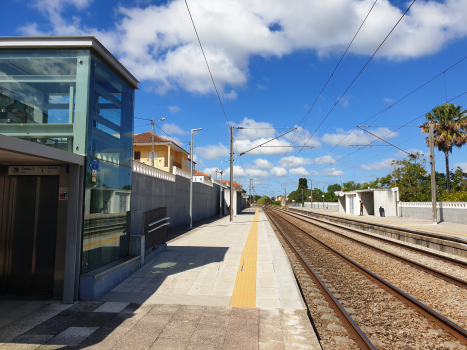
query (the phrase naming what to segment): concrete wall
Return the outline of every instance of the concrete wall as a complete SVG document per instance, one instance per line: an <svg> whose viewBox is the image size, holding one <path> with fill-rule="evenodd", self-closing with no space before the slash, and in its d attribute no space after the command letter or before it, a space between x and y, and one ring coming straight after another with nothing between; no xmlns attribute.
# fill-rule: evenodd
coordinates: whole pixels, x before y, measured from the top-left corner
<svg viewBox="0 0 467 350"><path fill-rule="evenodd" d="M361 192L357 194L358 204L358 212L360 215L360 200L362 201L363 205L363 215L374 215L375 211L375 203L374 199L373 192Z"/></svg>
<svg viewBox="0 0 467 350"><path fill-rule="evenodd" d="M393 191L374 191L374 216L380 216L379 209L381 205L384 208L385 216L396 216L396 196L397 192Z"/></svg>
<svg viewBox="0 0 467 350"><path fill-rule="evenodd" d="M338 202L324 202L324 207L326 210L337 211L338 211ZM323 203L321 202L313 202L312 207L310 202L305 202L305 207L309 208L318 209L323 209ZM300 206L301 206L301 204L297 205Z"/></svg>
<svg viewBox="0 0 467 350"><path fill-rule="evenodd" d="M155 177L133 172L132 183L131 214L131 235L142 235L143 212L160 207L167 207L167 212L170 219L170 223L169 227L175 227L189 223L189 201L190 179L180 176L175 176L175 181L170 181ZM193 182L193 222L216 215L220 214L220 190L217 184L211 186L201 183ZM234 213L236 216L237 208L239 213L244 207L241 198L241 194L234 190L234 195L239 199L234 201ZM229 214L230 198L230 193L229 189L224 189L224 215Z"/></svg>
<svg viewBox="0 0 467 350"><path fill-rule="evenodd" d="M437 202L437 213L439 222L443 221L457 223L467 224L467 202ZM432 209L431 202L400 202L399 209L402 217L407 217L418 218L432 220Z"/></svg>

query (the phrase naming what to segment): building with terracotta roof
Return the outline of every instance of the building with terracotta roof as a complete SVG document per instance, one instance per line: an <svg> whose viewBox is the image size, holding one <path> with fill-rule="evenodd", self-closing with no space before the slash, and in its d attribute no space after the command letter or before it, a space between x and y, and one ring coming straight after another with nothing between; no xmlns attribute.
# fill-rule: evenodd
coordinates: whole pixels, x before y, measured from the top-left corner
<svg viewBox="0 0 467 350"><path fill-rule="evenodd" d="M204 176L207 180L211 181L211 175L204 173L198 170L194 170L194 171L193 175L196 176Z"/></svg>
<svg viewBox="0 0 467 350"><path fill-rule="evenodd" d="M173 167L176 167L186 172L190 172L190 166L189 153L173 141L154 134L154 167L169 172L173 173ZM148 165L152 165L152 134L150 131L133 135L133 159L140 162Z"/></svg>
<svg viewBox="0 0 467 350"><path fill-rule="evenodd" d="M233 183L233 187L236 188L242 188L242 185L238 183L235 180ZM230 181L228 180L224 180L223 179L222 184L229 186L230 186Z"/></svg>

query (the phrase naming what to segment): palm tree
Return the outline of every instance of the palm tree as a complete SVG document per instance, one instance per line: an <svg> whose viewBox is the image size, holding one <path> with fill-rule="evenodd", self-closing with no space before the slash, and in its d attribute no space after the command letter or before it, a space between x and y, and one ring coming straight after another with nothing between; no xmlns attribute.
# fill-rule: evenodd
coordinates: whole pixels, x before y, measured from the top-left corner
<svg viewBox="0 0 467 350"><path fill-rule="evenodd" d="M445 156L446 166L447 192L450 193L449 153L452 153L453 145L459 148L463 145L467 143L467 135L466 131L467 127L467 110L462 110L461 106L455 106L455 104L443 104L435 107L431 112L426 114L427 121L422 126L422 133L429 133L429 125L432 124L434 131L434 145L437 146L439 151L444 152ZM429 136L425 139L429 147Z"/></svg>

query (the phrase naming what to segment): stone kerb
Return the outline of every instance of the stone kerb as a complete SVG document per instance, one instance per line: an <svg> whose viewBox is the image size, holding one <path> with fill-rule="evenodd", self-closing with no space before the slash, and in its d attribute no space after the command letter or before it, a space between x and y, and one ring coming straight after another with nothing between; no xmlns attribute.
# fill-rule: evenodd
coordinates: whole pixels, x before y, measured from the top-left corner
<svg viewBox="0 0 467 350"><path fill-rule="evenodd" d="M145 175L162 179L168 181L175 182L175 175L157 168L141 163L137 161L133 161L133 171L141 174Z"/></svg>

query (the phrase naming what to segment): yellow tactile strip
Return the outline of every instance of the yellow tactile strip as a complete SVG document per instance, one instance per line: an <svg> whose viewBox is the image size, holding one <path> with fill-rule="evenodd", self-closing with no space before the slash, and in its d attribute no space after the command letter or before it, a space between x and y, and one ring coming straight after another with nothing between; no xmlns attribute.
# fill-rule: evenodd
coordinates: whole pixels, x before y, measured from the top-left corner
<svg viewBox="0 0 467 350"><path fill-rule="evenodd" d="M256 277L257 255L258 227L258 208L256 210L242 254L238 270L230 305L232 307L256 307Z"/></svg>

